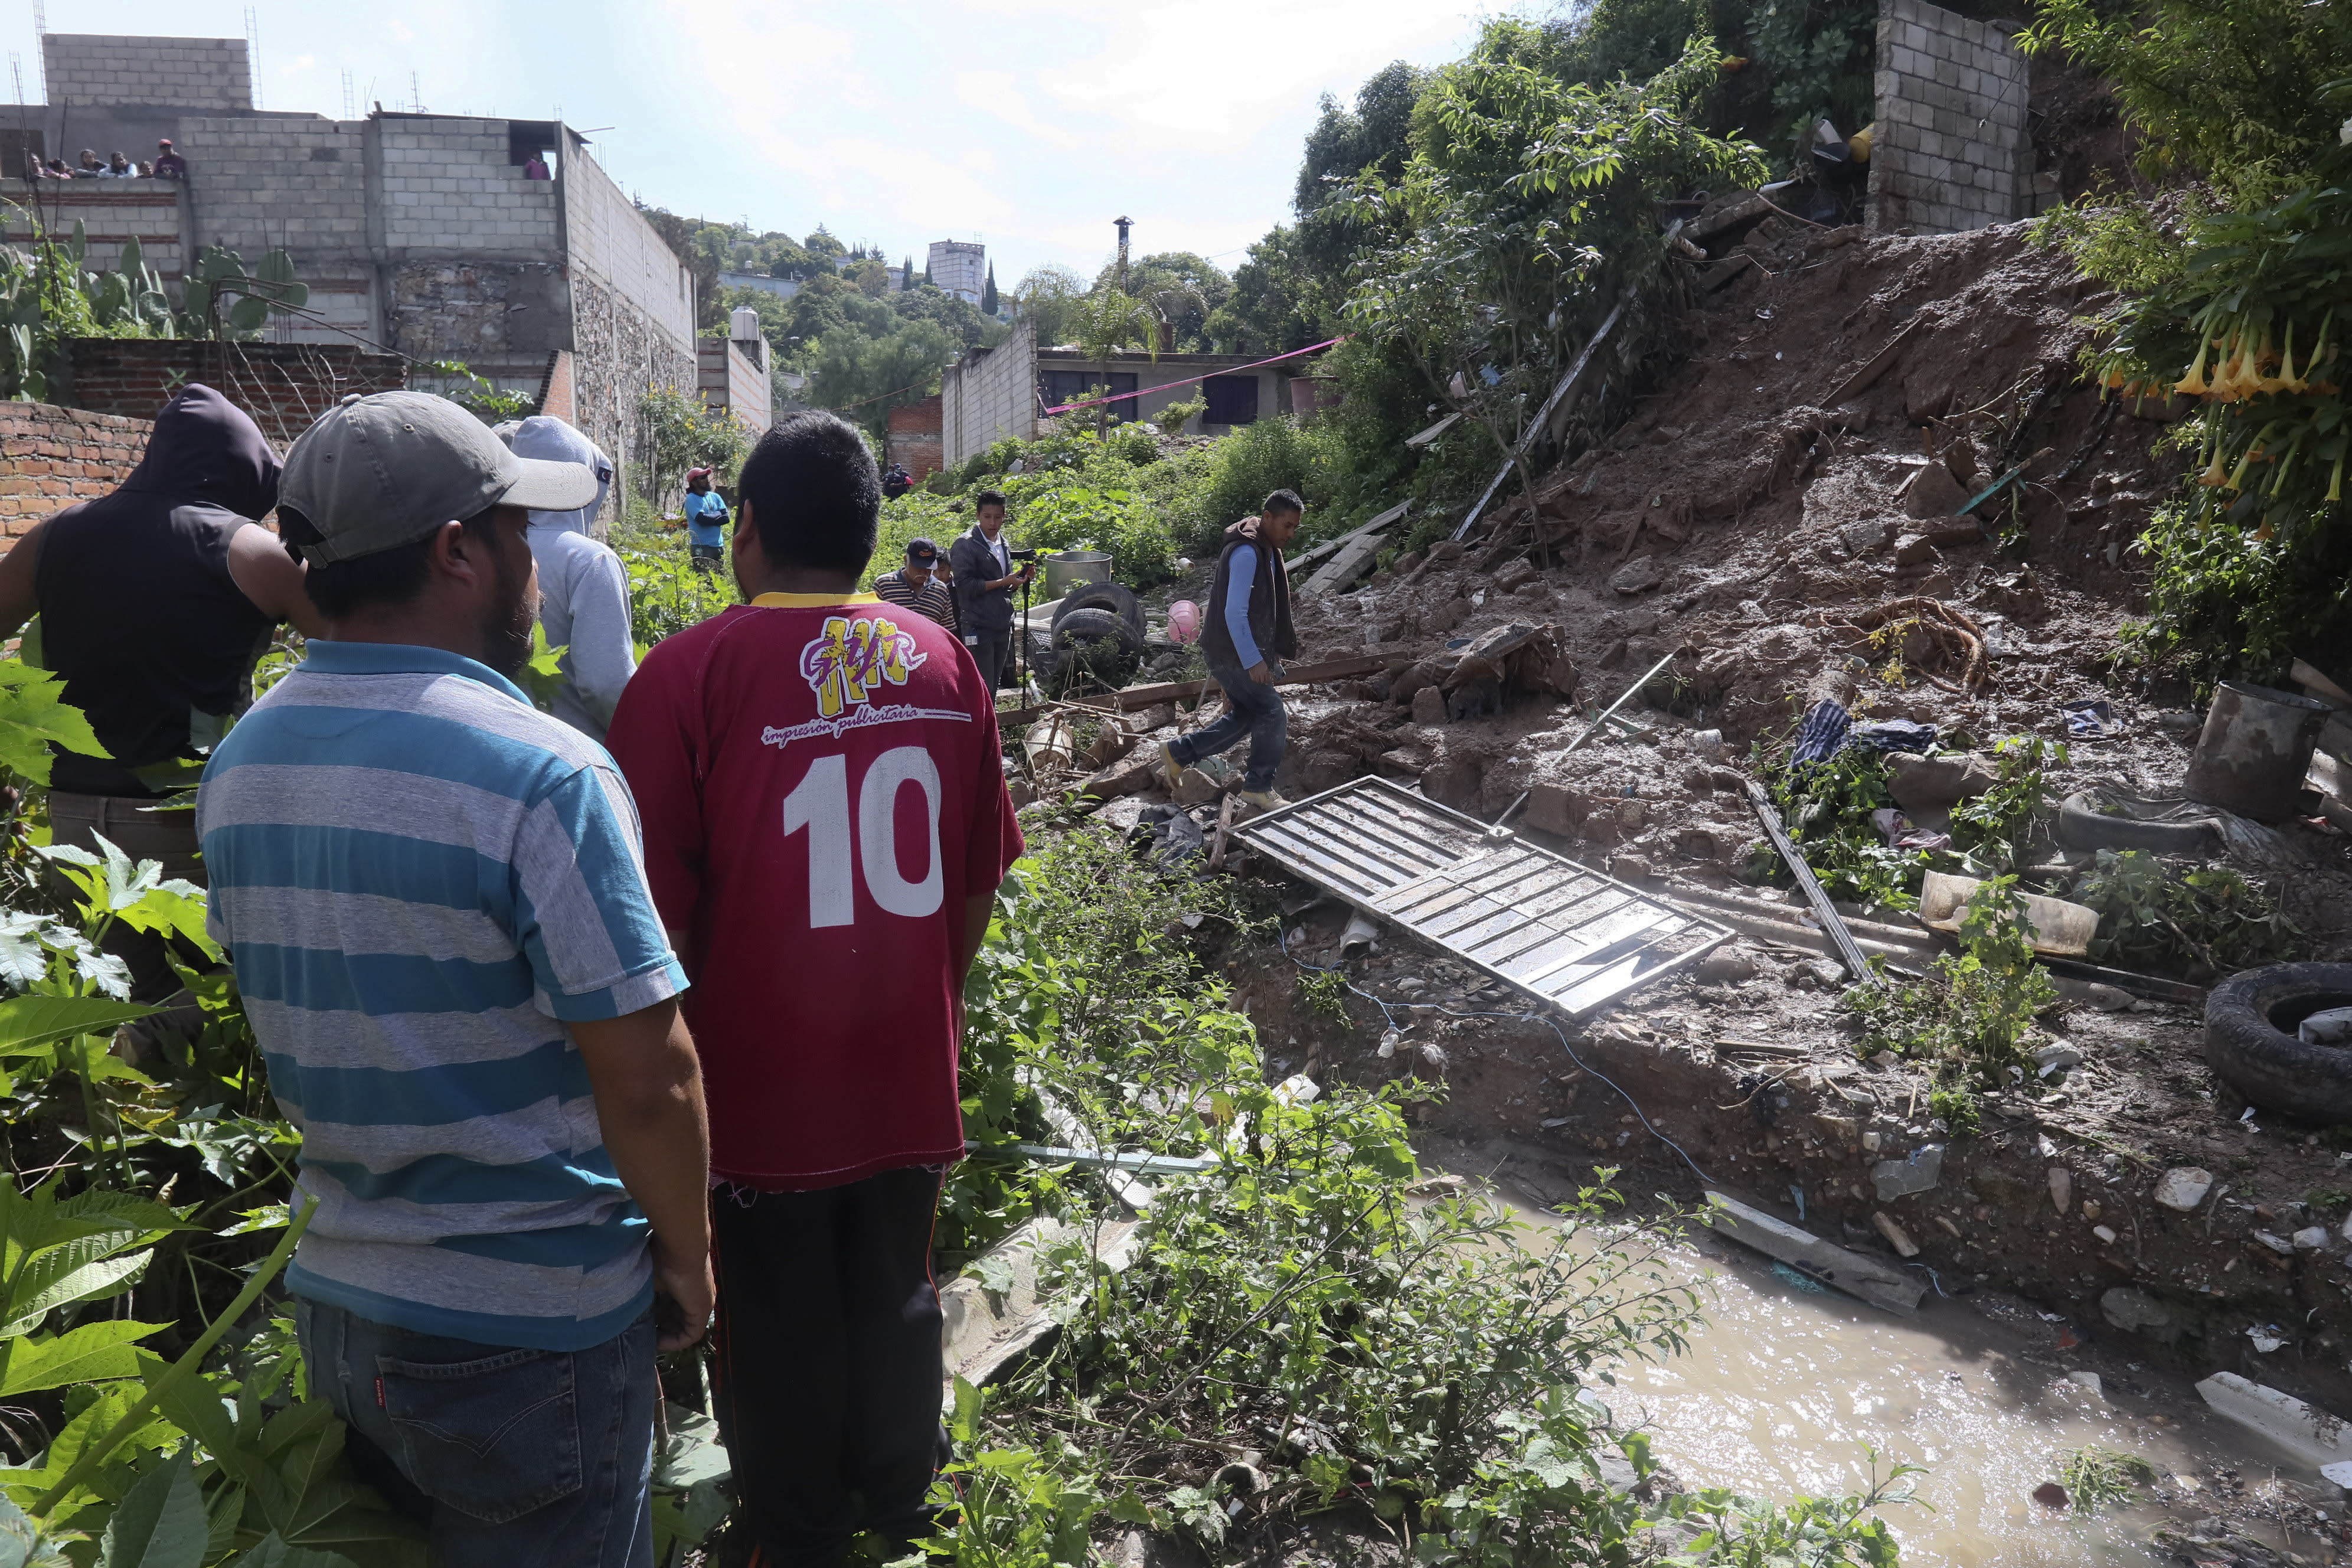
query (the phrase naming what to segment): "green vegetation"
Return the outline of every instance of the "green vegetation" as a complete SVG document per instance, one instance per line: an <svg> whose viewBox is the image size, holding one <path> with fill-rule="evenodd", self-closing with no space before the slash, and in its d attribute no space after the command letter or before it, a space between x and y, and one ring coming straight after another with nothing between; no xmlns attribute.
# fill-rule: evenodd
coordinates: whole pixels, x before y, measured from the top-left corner
<svg viewBox="0 0 2352 1568"><path fill-rule="evenodd" d="M2302 933L2265 894L2228 866L2218 865L2169 866L2149 852L2102 850L2073 891L2073 900L2100 911L2099 931L2087 951L2092 962L2183 976L2198 983L2262 964L2290 960L2300 951Z"/></svg>
<svg viewBox="0 0 2352 1568"><path fill-rule="evenodd" d="M2152 617L2137 635L2142 655L2174 663L2204 685L2235 675L2274 679L2295 654L2352 642L2352 528L2347 528L2342 476L2352 447L2339 347L2352 236L2352 150L2342 129L2352 110L2352 22L2335 8L2279 0L2160 1L2130 15L2084 0L2043 0L2028 42L2037 52L2063 53L2111 80L2149 171L2203 181L2201 191L2151 202L2116 197L2052 216L2042 234L2119 292L2096 318L2101 331L2084 355L2091 374L2115 396L2196 399L2170 439L2197 457L2198 478L2161 509L2136 546L2153 566Z"/></svg>
<svg viewBox="0 0 2352 1568"><path fill-rule="evenodd" d="M1869 745L1846 746L1824 763L1790 763L1790 744L1784 740L1775 745L1759 742L1755 751L1759 771L1789 834L1830 897L1861 904L1867 910L1908 910L1917 906L1916 889L1935 858L1925 851L1894 849L1871 821L1874 811L1895 808L1883 752ZM1778 882L1790 879L1775 847L1760 839L1750 847L1746 870L1751 880Z"/></svg>
<svg viewBox="0 0 2352 1568"><path fill-rule="evenodd" d="M661 505L680 493L687 472L696 467L710 467L719 483L725 483L751 445L748 430L731 416L711 412L696 394L667 387L650 389L639 396L636 412L641 499Z"/></svg>
<svg viewBox="0 0 2352 1568"><path fill-rule="evenodd" d="M2032 934L2012 876L1990 879L1965 910L1958 935L1961 952L1937 957L1923 980L1900 985L1885 974L1882 960L1872 960L1880 984L1851 990L1842 1004L1860 1017L1864 1031L1864 1055L1887 1050L1928 1064L1934 1081L1930 1107L1956 1134L1975 1130L1979 1091L2021 1080L2031 1066L2027 1040L2033 1020L2059 1000L2055 983L2033 960Z"/></svg>
<svg viewBox="0 0 2352 1568"><path fill-rule="evenodd" d="M2087 1516L2135 1500L2141 1489L2154 1485L2159 1476L2154 1465L2142 1457L2093 1445L2071 1450L2061 1461L2058 1477L2077 1515Z"/></svg>
<svg viewBox="0 0 2352 1568"><path fill-rule="evenodd" d="M1618 1218L1606 1171L1546 1223L1526 1224L1483 1197L1446 1190L1423 1197L1402 1112L1422 1091L1406 1080L1375 1091L1339 1087L1303 1105L1272 1089L1249 1022L1234 1011L1200 942L1252 923L1228 890L1160 876L1108 837L1086 825L1040 839L1003 900L968 996L967 1113L982 1143L1033 1133L1049 1100L1100 1147L1216 1158L1204 1174L1157 1180L1134 1260L1116 1275L1092 1253L1097 1227L1118 1213L1096 1177L974 1162L951 1179L952 1246L968 1247L1036 1213L1069 1226L1042 1258L1059 1335L987 1396L960 1385L940 1531L912 1563L1062 1566L1092 1563L1090 1536L1131 1524L1183 1538L1215 1563L1249 1559L1265 1532L1318 1514L1406 1546L1412 1562L1496 1568L1640 1560L1669 1521L1693 1525L1690 1561L1892 1563L1894 1539L1870 1510L1899 1499L1900 1470L1860 1496L1776 1507L1714 1491L1649 1503L1609 1489L1598 1458L1614 1449L1643 1475L1654 1464L1639 1433L1613 1433L1589 1388L1626 1360L1678 1353L1696 1302L1649 1262L1675 1223ZM1209 915L1189 937L1177 917Z"/></svg>

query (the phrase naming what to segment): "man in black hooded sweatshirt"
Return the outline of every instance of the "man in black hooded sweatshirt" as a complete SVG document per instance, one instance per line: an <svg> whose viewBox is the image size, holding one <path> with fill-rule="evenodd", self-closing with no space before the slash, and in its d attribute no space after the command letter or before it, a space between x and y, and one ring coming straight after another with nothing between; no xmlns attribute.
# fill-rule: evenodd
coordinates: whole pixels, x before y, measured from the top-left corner
<svg viewBox="0 0 2352 1568"><path fill-rule="evenodd" d="M0 637L41 615L41 663L63 678L65 700L84 710L110 759L57 752L49 803L54 842L93 849L100 834L133 858L162 861L165 875L203 882L192 812L156 810L155 765L199 759L194 746L249 703L251 673L279 622L291 621L307 635L323 627L304 590L302 569L258 521L275 508L280 464L253 420L209 386L188 384L159 413L142 461L114 493L73 506L34 525L0 560ZM127 931L107 944L131 963L134 997L156 1002L178 989L161 939Z"/></svg>

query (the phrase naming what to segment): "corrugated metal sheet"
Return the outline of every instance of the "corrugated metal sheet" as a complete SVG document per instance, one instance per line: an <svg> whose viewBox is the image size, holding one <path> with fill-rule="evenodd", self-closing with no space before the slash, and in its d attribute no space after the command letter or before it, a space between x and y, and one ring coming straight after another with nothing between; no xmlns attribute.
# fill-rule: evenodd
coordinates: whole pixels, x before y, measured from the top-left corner
<svg viewBox="0 0 2352 1568"><path fill-rule="evenodd" d="M1386 779L1365 777L1240 825L1235 834L1282 867L1580 1019L1690 962L1731 935L1728 930L1675 908L1532 843L1427 800Z"/></svg>

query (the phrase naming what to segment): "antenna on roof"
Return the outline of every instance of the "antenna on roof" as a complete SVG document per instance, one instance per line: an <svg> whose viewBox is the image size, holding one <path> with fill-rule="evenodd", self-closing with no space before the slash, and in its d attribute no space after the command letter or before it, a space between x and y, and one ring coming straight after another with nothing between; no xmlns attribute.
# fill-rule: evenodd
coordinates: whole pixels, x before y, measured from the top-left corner
<svg viewBox="0 0 2352 1568"><path fill-rule="evenodd" d="M7 56L17 103L22 104L26 102L22 80L21 58L19 52L12 50Z"/></svg>
<svg viewBox="0 0 2352 1568"><path fill-rule="evenodd" d="M260 51L257 13L254 7L247 6L244 13L246 34L248 49L248 73L253 107L257 110L264 108L259 61Z"/></svg>
<svg viewBox="0 0 2352 1568"><path fill-rule="evenodd" d="M357 100L355 96L352 73L345 68L341 73L341 88L342 119L347 121L358 119L356 110Z"/></svg>

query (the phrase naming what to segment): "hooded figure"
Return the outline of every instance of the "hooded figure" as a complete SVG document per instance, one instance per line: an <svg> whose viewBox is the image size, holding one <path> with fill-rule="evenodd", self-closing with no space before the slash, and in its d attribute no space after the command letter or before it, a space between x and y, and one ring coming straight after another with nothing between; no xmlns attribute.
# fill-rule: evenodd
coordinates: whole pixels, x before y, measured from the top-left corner
<svg viewBox="0 0 2352 1568"><path fill-rule="evenodd" d="M591 468L600 480L597 499L587 507L569 512L531 511L528 539L536 563L541 596L541 621L548 647L567 648L560 662L562 677L550 709L553 715L602 743L622 691L635 670L627 576L614 552L589 535L614 473L613 463L594 444L562 418L535 415L516 426L508 439L517 457L579 464Z"/></svg>
<svg viewBox="0 0 2352 1568"><path fill-rule="evenodd" d="M145 810L157 796L194 780L164 776L192 762L251 700L251 673L280 621L291 620L308 636L325 631L303 589L303 570L257 521L275 508L280 463L252 419L207 385L188 384L159 413L142 461L113 493L58 511L26 532L0 563L0 637L40 615L40 662L64 679L63 700L85 711L109 758L57 752L49 805L55 842L93 848L100 834L134 857L163 860L166 875L202 881L190 813ZM175 985L158 941L152 953L131 954L135 992Z"/></svg>

